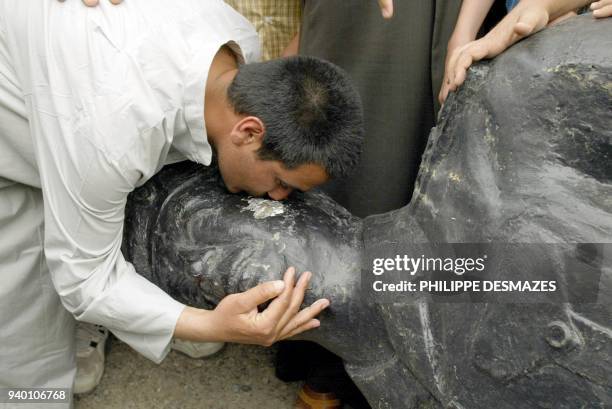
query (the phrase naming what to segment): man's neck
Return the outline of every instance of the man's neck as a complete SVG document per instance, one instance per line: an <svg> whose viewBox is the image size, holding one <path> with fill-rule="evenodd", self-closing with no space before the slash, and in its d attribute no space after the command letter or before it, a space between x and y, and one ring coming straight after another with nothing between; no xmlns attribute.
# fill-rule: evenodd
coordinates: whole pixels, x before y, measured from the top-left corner
<svg viewBox="0 0 612 409"><path fill-rule="evenodd" d="M238 64L235 54L226 46L222 46L214 58L209 71L205 91L205 107L204 111L206 130L209 142L213 148L218 144L220 138L224 135L228 134L234 121L229 117L233 111L228 109L227 90L237 72Z"/></svg>

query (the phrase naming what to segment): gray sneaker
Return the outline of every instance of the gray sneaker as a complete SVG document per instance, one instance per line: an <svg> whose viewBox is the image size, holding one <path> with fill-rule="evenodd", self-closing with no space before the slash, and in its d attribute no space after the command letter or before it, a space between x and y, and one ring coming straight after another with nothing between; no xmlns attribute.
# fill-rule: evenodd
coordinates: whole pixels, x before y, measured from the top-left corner
<svg viewBox="0 0 612 409"><path fill-rule="evenodd" d="M171 349L178 351L190 357L195 359L207 357L214 355L222 349L225 343L221 342L199 342L187 341L174 338L171 344Z"/></svg>
<svg viewBox="0 0 612 409"><path fill-rule="evenodd" d="M77 322L76 346L77 352L77 369L74 390L74 394L82 394L90 392L98 385L102 377L104 371L105 355L105 344L110 332L102 326L81 322Z"/></svg>

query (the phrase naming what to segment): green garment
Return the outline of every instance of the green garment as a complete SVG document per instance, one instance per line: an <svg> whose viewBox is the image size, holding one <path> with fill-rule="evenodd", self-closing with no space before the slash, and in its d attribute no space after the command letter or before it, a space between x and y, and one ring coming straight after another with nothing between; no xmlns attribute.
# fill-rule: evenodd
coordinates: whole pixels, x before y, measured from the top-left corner
<svg viewBox="0 0 612 409"><path fill-rule="evenodd" d="M304 5L299 54L314 56L328 60L344 68L357 86L363 101L366 131L366 138L360 166L352 176L345 180L333 181L323 188L337 201L356 215L361 217L384 212L404 206L409 202L418 170L421 156L438 109L437 96L443 75L446 46L455 24L460 6L461 0L394 0L395 14L391 20L383 20L376 0L306 0Z"/></svg>

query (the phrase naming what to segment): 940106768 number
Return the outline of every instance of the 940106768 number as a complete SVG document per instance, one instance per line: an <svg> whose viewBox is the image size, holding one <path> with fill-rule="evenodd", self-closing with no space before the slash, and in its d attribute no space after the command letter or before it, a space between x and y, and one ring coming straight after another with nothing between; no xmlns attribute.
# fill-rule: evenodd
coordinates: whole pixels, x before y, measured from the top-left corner
<svg viewBox="0 0 612 409"><path fill-rule="evenodd" d="M0 403L21 402L21 403L40 402L70 402L72 395L70 389L64 388L0 388Z"/></svg>

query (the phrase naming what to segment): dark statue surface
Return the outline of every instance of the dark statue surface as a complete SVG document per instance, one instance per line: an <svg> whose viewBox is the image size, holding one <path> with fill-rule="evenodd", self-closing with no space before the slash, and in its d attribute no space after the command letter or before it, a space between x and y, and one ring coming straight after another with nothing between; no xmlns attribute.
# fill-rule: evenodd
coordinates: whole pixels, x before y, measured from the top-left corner
<svg viewBox="0 0 612 409"><path fill-rule="evenodd" d="M360 295L362 256L371 248L394 244L419 252L429 243L612 243L612 22L581 16L552 27L515 46L493 61L475 66L458 94L450 97L428 141L412 202L402 209L360 220L321 193L298 193L283 204L226 193L214 170L186 163L168 167L132 194L126 212L124 252L139 272L182 303L211 309L225 295L245 290L261 282L278 278L289 265L315 272L305 304L326 296L333 303L321 316L322 326L299 338L314 341L343 358L347 371L374 408L612 408L612 270L609 262L602 264L597 303L518 304L500 303L431 303L417 297L406 303L367 303ZM561 279L567 270L567 258L546 254L556 266Z"/></svg>

